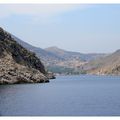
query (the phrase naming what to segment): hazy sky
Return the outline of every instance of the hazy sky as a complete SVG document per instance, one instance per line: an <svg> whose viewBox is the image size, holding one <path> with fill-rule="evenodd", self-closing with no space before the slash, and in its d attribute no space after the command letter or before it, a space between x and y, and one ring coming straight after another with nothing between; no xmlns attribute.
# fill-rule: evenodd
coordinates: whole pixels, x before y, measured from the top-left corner
<svg viewBox="0 0 120 120"><path fill-rule="evenodd" d="M25 4L27 5L22 4L7 5L0 4L0 26L2 27L24 41L30 43L31 45L39 47L44 48L52 46L57 46L64 49L68 50L81 52L86 53L90 53L90 52L94 53L96 52L101 53L112 52L120 48L120 5L118 4L109 5L107 4L101 5L103 4L93 4L95 5L89 4L83 4L85 5L79 4L50 4L30 4Z"/></svg>

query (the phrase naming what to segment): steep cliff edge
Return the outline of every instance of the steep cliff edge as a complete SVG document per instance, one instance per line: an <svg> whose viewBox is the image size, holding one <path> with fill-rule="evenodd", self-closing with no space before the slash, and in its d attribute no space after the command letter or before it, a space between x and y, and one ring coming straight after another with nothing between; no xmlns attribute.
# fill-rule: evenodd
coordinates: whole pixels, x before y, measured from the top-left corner
<svg viewBox="0 0 120 120"><path fill-rule="evenodd" d="M29 51L23 47L14 40L14 38L12 38L10 34L5 31L1 28L0 29L0 84L6 84L23 83L34 83L47 82L49 81L44 66L39 59L40 58L37 58L35 54Z"/></svg>

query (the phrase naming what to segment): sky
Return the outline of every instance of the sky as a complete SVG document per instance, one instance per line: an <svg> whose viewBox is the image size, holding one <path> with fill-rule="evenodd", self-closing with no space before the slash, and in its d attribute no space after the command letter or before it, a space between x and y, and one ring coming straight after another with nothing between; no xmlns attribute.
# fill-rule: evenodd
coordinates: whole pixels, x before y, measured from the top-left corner
<svg viewBox="0 0 120 120"><path fill-rule="evenodd" d="M0 26L4 28L7 31L11 33L22 40L34 46L42 48L48 48L46 47L56 46L58 47L66 50L79 52L84 53L110 53L115 51L120 48L120 4L0 4Z"/></svg>

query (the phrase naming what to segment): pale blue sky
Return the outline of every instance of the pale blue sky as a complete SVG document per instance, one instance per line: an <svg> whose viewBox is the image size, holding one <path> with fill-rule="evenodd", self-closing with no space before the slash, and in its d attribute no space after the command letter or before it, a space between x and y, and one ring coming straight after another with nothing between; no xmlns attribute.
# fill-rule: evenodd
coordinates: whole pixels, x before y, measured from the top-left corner
<svg viewBox="0 0 120 120"><path fill-rule="evenodd" d="M52 46L57 46L63 49L85 53L102 53L113 52L118 49L120 48L120 5L118 4L103 4L105 5L100 4L78 5L80 4L74 5L56 5L58 4L50 5L35 5L21 5L2 5L1 3L0 8L0 26L4 28L8 31L12 33L24 41L29 43L34 46L41 47L39 48L44 48Z"/></svg>

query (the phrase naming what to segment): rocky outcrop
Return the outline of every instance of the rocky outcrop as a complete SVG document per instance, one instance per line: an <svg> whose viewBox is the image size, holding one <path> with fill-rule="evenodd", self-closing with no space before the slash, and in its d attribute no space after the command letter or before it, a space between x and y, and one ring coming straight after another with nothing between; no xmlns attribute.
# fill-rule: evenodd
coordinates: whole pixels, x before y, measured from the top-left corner
<svg viewBox="0 0 120 120"><path fill-rule="evenodd" d="M39 59L40 58L37 58L35 54L29 51L23 47L14 40L14 38L12 38L10 34L5 31L1 28L0 29L0 84L6 84L23 83L34 83L49 82L47 75L47 71L46 73L44 66Z"/></svg>
<svg viewBox="0 0 120 120"><path fill-rule="evenodd" d="M54 74L55 73L49 72L48 71L47 76L49 79L55 79L56 78Z"/></svg>

